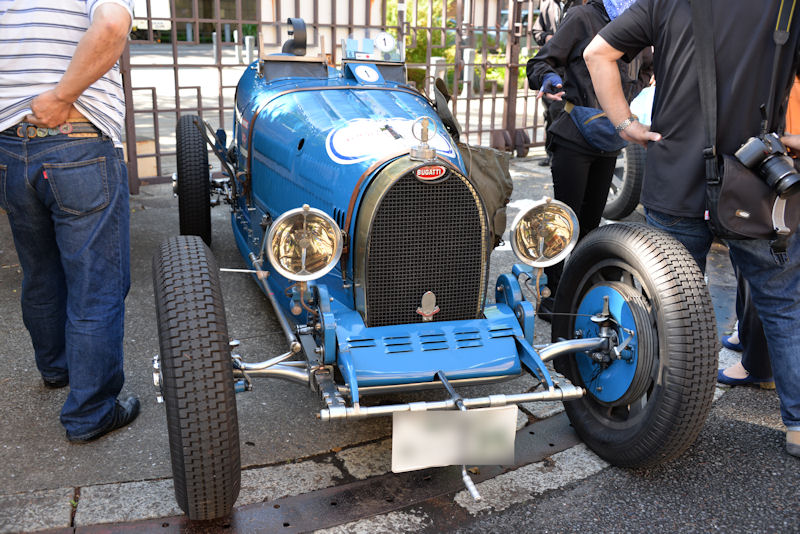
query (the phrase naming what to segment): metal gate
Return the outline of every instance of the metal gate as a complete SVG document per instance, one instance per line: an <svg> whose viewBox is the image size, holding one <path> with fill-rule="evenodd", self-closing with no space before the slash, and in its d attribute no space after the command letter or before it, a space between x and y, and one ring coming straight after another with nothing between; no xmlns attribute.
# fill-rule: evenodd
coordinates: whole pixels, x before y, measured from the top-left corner
<svg viewBox="0 0 800 534"><path fill-rule="evenodd" d="M442 78L452 96L450 107L464 129L464 140L472 144L487 145L525 155L529 147L543 144L543 123L533 91L528 88L524 72L525 62L536 50L530 31L537 12L538 0L356 0L346 3L333 0L136 0L132 39L121 61L124 79L127 113L125 139L132 193L137 193L141 184L167 182L175 168L175 125L180 114L198 114L215 126L230 131L236 84L243 70L260 54L277 53L288 36L287 17L303 17L308 29L308 55L323 54L334 64L341 56L341 41L356 30L385 30L405 41L410 84L429 94L436 78Z"/></svg>

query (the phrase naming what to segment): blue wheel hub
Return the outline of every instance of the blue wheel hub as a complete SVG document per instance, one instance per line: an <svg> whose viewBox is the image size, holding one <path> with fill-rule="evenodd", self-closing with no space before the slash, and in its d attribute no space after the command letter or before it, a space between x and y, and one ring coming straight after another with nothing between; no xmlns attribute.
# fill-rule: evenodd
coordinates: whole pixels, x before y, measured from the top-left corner
<svg viewBox="0 0 800 534"><path fill-rule="evenodd" d="M614 403L623 397L633 384L639 359L638 338L635 319L630 307L623 295L615 288L607 286L597 286L588 291L578 307L575 323L576 336L581 338L600 337L600 331L603 325L592 321L591 317L601 313L604 306L604 298L607 297L611 321L606 323L617 335L617 344L621 344L633 331L633 337L617 359L612 352L601 361L594 359L586 352L580 352L575 355L578 370L588 393L603 403Z"/></svg>

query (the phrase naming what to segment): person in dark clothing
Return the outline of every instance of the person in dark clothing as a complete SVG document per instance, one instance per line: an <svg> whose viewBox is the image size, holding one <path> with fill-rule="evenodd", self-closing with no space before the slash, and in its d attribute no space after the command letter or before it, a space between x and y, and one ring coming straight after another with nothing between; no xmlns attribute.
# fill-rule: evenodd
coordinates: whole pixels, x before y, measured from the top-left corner
<svg viewBox="0 0 800 534"><path fill-rule="evenodd" d="M563 15L562 6L560 0L543 0L540 4L540 13L532 28L532 35L534 40L540 47L545 45L554 35L561 21ZM548 99L541 99L544 109L543 114L545 125L545 130L549 129L552 122L552 118L551 107L556 104ZM552 152L546 147L546 158L539 163L540 166L548 166L551 164ZM559 71L559 75L563 75L563 71Z"/></svg>
<svg viewBox="0 0 800 534"><path fill-rule="evenodd" d="M562 6L560 0L543 0L540 4L540 13L532 28L532 35L535 41L539 46L543 46L554 34L562 18Z"/></svg>
<svg viewBox="0 0 800 534"><path fill-rule="evenodd" d="M740 271L736 268L737 284L736 313L738 318L735 335L738 339L738 347L733 347L723 338L723 346L742 352L741 361L727 368L718 370L718 382L730 386L756 384L763 388L774 389L774 384L767 343L761 322L752 301L752 294L748 285ZM785 130L787 134L800 132L800 79L795 79L789 98L786 115L786 126Z"/></svg>
<svg viewBox="0 0 800 534"><path fill-rule="evenodd" d="M554 198L564 202L576 212L580 226L580 239L599 225L619 152L601 152L588 143L564 108L566 101L576 106L599 107L583 57L584 49L598 32L611 20L608 11L619 12L634 0L589 0L586 4L570 8L556 33L527 64L526 73L531 87L540 87L539 96L552 102L553 121L547 132L547 146L553 155L551 166L554 188ZM619 71L624 83L628 100L633 99L650 81L651 69L641 57L629 63L619 61ZM551 294L555 295L562 269L561 264L545 269ZM538 315L548 321L554 300L552 296L542 300Z"/></svg>
<svg viewBox="0 0 800 534"><path fill-rule="evenodd" d="M690 1L682 0L639 0L626 13L602 30L584 53L602 107L623 138L649 147L641 199L649 223L670 233L682 243L702 267L714 237L704 217L706 178L703 150L706 145L703 115L699 98L699 77L695 64L695 42ZM705 21L712 36L717 83L717 154L733 154L748 138L762 131L762 105L770 99L774 63L777 67L772 97L778 104L766 118L769 131L782 132L789 92L800 67L800 23L796 12L790 11L794 19L780 54L773 39L779 10L792 10L792 5L779 1L726 0L710 2L711 21ZM732 261L747 282L765 334L783 422L786 427L786 451L800 457L800 267L800 236L794 231L782 256L774 254L767 239L731 240L727 242ZM651 129L632 117L614 64L622 57L632 57L649 46L654 46L655 74L658 84L654 102ZM780 140L793 150L800 148L800 136L783 136Z"/></svg>

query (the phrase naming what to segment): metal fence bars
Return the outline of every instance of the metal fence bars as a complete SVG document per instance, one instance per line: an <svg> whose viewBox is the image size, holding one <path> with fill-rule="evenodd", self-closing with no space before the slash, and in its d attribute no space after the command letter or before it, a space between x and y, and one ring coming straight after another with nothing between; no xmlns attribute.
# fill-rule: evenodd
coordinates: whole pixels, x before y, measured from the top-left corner
<svg viewBox="0 0 800 534"><path fill-rule="evenodd" d="M409 83L431 96L435 79L442 78L451 96L450 107L463 128L463 141L526 155L529 147L543 145L544 131L538 103L524 76L524 63L537 49L530 32L537 13L538 0L357 0L345 3L334 0L265 0L261 1L225 0L136 0L131 44L120 61L125 83L126 113L125 143L132 193L138 193L140 184L166 182L175 169L175 126L180 115L197 114L218 128L230 130L236 85L244 69L260 54L277 53L288 38L288 17L302 17L307 25L308 55L323 55L332 63L338 63L342 55L341 42L353 33L386 31L405 42Z"/></svg>

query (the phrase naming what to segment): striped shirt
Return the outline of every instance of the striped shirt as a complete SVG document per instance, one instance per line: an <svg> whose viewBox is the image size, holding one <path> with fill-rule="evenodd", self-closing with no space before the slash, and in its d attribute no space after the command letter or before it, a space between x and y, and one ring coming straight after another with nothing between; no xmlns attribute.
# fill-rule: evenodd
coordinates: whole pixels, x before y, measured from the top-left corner
<svg viewBox="0 0 800 534"><path fill-rule="evenodd" d="M133 0L0 0L0 132L22 121L31 111L31 101L38 95L56 86L69 65L79 40L84 36L97 6L109 2L123 6L132 14ZM88 88L73 105L120 147L124 118L124 96L118 63Z"/></svg>

